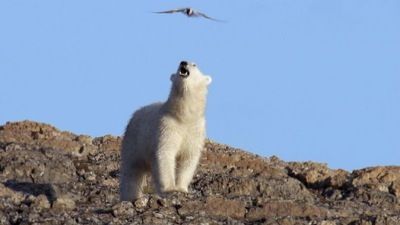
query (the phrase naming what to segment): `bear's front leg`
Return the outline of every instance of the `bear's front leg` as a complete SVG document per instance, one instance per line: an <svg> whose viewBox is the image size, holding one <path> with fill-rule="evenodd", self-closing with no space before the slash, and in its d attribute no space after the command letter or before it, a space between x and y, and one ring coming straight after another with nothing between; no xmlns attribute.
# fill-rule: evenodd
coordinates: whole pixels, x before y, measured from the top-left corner
<svg viewBox="0 0 400 225"><path fill-rule="evenodd" d="M153 175L158 193L162 194L162 193L175 191L175 178L176 156L178 151L181 144L181 140L182 140L181 136L173 132L165 132L161 135L160 140L158 147L155 153L155 161L153 169Z"/></svg>
<svg viewBox="0 0 400 225"><path fill-rule="evenodd" d="M177 164L177 176L176 185L177 191L186 192L184 193L188 192L188 188L191 181L193 177L200 159L201 153L203 146L204 145L200 145L195 147L195 148L183 153L179 158Z"/></svg>

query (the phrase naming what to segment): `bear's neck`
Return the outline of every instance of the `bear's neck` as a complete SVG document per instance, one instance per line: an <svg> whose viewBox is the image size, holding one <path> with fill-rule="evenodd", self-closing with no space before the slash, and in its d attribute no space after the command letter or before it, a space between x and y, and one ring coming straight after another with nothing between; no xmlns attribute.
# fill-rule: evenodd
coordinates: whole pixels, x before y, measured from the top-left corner
<svg viewBox="0 0 400 225"><path fill-rule="evenodd" d="M165 110L177 119L182 122L194 122L197 120L204 118L205 111L207 90L206 89L194 90L181 90L174 88L172 88L168 99L165 104Z"/></svg>

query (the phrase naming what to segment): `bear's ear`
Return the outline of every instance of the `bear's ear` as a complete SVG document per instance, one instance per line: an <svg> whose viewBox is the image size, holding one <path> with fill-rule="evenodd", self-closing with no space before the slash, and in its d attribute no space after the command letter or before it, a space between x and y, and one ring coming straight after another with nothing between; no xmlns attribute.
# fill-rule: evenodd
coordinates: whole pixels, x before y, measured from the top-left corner
<svg viewBox="0 0 400 225"><path fill-rule="evenodd" d="M170 81L174 82L176 75L177 74L171 74L170 79Z"/></svg>
<svg viewBox="0 0 400 225"><path fill-rule="evenodd" d="M211 84L212 80L211 76L205 76L206 82L207 85Z"/></svg>

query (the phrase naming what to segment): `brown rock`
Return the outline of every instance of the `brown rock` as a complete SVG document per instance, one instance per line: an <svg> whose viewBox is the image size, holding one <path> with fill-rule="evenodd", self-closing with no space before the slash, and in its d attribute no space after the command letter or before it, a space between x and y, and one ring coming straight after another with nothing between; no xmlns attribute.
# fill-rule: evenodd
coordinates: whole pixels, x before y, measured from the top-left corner
<svg viewBox="0 0 400 225"><path fill-rule="evenodd" d="M262 206L255 208L251 208L248 214L247 213L247 218L251 220L257 220L270 217L285 217L289 216L296 217L316 217L325 218L328 214L328 210L324 208L318 207L317 206L305 203L301 203L289 201L275 201L271 202L265 202Z"/></svg>
<svg viewBox="0 0 400 225"><path fill-rule="evenodd" d="M399 198L400 198L400 181L394 181L389 187L389 192Z"/></svg>
<svg viewBox="0 0 400 225"><path fill-rule="evenodd" d="M329 221L323 220L325 221L321 221L318 225L336 225L338 224L334 221Z"/></svg>
<svg viewBox="0 0 400 225"><path fill-rule="evenodd" d="M93 143L96 145L100 148L101 148L105 151L119 151L120 149L121 142L121 138L110 135L105 135L105 136L93 139Z"/></svg>
<svg viewBox="0 0 400 225"><path fill-rule="evenodd" d="M183 217L192 216L195 214L205 214L203 207L204 206L204 202L200 202L199 200L194 199L194 200L186 202L185 202L182 204L173 204L177 206L178 210L178 214Z"/></svg>
<svg viewBox="0 0 400 225"><path fill-rule="evenodd" d="M21 121L23 122L7 123L0 131L0 142L7 143L16 143L22 145L27 145L25 144L40 146L43 148L51 148L59 150L61 149L70 154L77 157L86 156L90 152L95 151L95 147L90 143L88 142L89 136L77 136L69 132L64 132L60 131L52 126L46 124L33 122L34 121Z"/></svg>
<svg viewBox="0 0 400 225"><path fill-rule="evenodd" d="M400 207L397 203L400 196L400 167L389 166L391 167L372 167L354 171L352 174L353 178L352 185L357 188L356 197L363 200L368 203L384 209L392 208L398 210Z"/></svg>
<svg viewBox="0 0 400 225"><path fill-rule="evenodd" d="M37 196L32 204L32 208L33 207L39 210L48 209L51 207L49 202L47 196L43 195L42 193L41 195Z"/></svg>
<svg viewBox="0 0 400 225"><path fill-rule="evenodd" d="M76 208L76 206L75 202L71 197L64 195L65 196L61 196L56 199L52 206L53 209L64 210L72 210Z"/></svg>
<svg viewBox="0 0 400 225"><path fill-rule="evenodd" d="M310 162L298 163L300 162L292 162L288 164L289 174L303 182L303 183L309 187L316 188L323 188L329 186L331 186L335 188L339 188L349 182L350 174L343 170L332 170L328 168L326 164Z"/></svg>
<svg viewBox="0 0 400 225"><path fill-rule="evenodd" d="M207 198L204 206L204 210L207 214L215 216L226 217L235 218L233 219L243 218L246 212L245 205L243 202L236 200L227 199L220 197L213 196Z"/></svg>
<svg viewBox="0 0 400 225"><path fill-rule="evenodd" d="M390 192L398 197L400 178L400 167L390 166L392 167L373 167L354 171L352 175L354 176L352 183L355 187L362 187L362 186L377 190L384 192Z"/></svg>
<svg viewBox="0 0 400 225"><path fill-rule="evenodd" d="M197 172L190 186L189 193L172 193L161 197L154 194L154 188L150 185L145 186L144 202L119 202L119 150L121 138L108 135L97 138L61 131L49 125L30 121L22 121L0 126L0 224L122 224L228 224L243 225L247 224L280 225L355 225L359 224L388 225L400 225L399 182L399 167L377 167L354 171L350 174L343 170L331 170L324 164L310 162L302 163L286 163L275 156L266 158L207 140ZM148 178L148 184L153 183Z"/></svg>
<svg viewBox="0 0 400 225"><path fill-rule="evenodd" d="M21 182L48 183L62 183L74 181L76 180L76 171L72 160L68 156L60 154L58 151L50 149L22 149L17 152L13 151L5 151L0 156L0 165L4 165L2 173L0 174L0 178L4 180L17 180Z"/></svg>
<svg viewBox="0 0 400 225"><path fill-rule="evenodd" d="M24 200L25 196L20 192L15 191L5 186L4 184L0 183L0 198L5 199L5 198L9 198L14 204L19 204Z"/></svg>
<svg viewBox="0 0 400 225"><path fill-rule="evenodd" d="M82 143L82 144L91 145L93 142L93 138L87 135L80 135L76 137L76 141Z"/></svg>

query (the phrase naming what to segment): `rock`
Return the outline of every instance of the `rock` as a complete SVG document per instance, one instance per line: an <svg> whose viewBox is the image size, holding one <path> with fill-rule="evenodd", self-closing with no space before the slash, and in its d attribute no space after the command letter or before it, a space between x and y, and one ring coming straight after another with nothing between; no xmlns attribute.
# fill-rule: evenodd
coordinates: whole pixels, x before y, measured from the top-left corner
<svg viewBox="0 0 400 225"><path fill-rule="evenodd" d="M326 208L320 207L314 205L297 202L287 201L275 201L271 202L267 202L256 208L251 208L248 214L247 213L247 218L251 220L258 220L269 217L286 217L290 216L295 217L311 217L309 218L318 217L324 218L328 216L328 211Z"/></svg>
<svg viewBox="0 0 400 225"><path fill-rule="evenodd" d="M246 207L245 203L239 200L231 199L225 199L221 197L211 196L206 199L204 203L196 201L186 202L179 206L178 211L180 215L185 217L189 217L198 213L215 217L226 218L243 218L246 212Z"/></svg>
<svg viewBox="0 0 400 225"><path fill-rule="evenodd" d="M298 163L300 162L292 162L288 164L287 168L289 172L289 175L298 179L303 182L307 186L313 188L324 188L330 186L336 188L340 188L349 182L350 175L347 171L341 170L332 170L328 168L326 164L310 162Z"/></svg>
<svg viewBox="0 0 400 225"><path fill-rule="evenodd" d="M123 201L118 203L112 207L112 212L115 217L125 216L126 217L130 217L134 216L135 212L134 207L132 203L132 202L127 201Z"/></svg>
<svg viewBox="0 0 400 225"><path fill-rule="evenodd" d="M54 127L46 124L33 122L34 121L21 121L23 122L8 123L2 127L2 130L0 130L0 143L15 143L21 145L33 145L40 146L43 148L50 148L58 150L62 150L66 153L78 157L85 156L96 149L95 146L88 142L88 136L78 136L69 132L63 132L58 130Z"/></svg>
<svg viewBox="0 0 400 225"><path fill-rule="evenodd" d="M144 196L138 199L134 202L135 207L139 208L143 208L146 207L149 200L146 196Z"/></svg>
<svg viewBox="0 0 400 225"><path fill-rule="evenodd" d="M25 199L25 196L23 194L23 193L15 191L10 188L6 187L4 184L0 183L0 198L4 199L6 198L10 199L13 203L18 205L19 204Z"/></svg>
<svg viewBox="0 0 400 225"><path fill-rule="evenodd" d="M8 219L7 218L7 217L4 212L0 211L0 224L4 225L8 225L10 224Z"/></svg>
<svg viewBox="0 0 400 225"><path fill-rule="evenodd" d="M246 210L245 206L246 207L245 203L239 200L230 199L226 199L221 197L217 197L213 196L214 197L208 197L206 200L204 207L205 212L210 215L226 218L227 217L237 219L243 218L245 216Z"/></svg>
<svg viewBox="0 0 400 225"><path fill-rule="evenodd" d="M96 137L93 141L94 144L105 151L119 151L120 149L121 142L121 138L110 135L105 135L105 136L97 138Z"/></svg>
<svg viewBox="0 0 400 225"><path fill-rule="evenodd" d="M400 181L396 181L392 183L389 187L389 192L399 198L400 198Z"/></svg>
<svg viewBox="0 0 400 225"><path fill-rule="evenodd" d="M76 141L87 145L91 145L93 142L93 138L87 135L80 135L76 137Z"/></svg>
<svg viewBox="0 0 400 225"><path fill-rule="evenodd" d="M323 220L325 221L322 221L318 224L321 225L336 225L338 224L334 221L329 221Z"/></svg>
<svg viewBox="0 0 400 225"><path fill-rule="evenodd" d="M74 200L68 196L64 195L65 196L61 196L56 199L52 206L53 209L62 210L72 210L76 208L76 205Z"/></svg>
<svg viewBox="0 0 400 225"><path fill-rule="evenodd" d="M49 209L51 206L49 201L48 200L47 196L43 195L45 194L40 194L40 195L36 197L31 206L39 210Z"/></svg>
<svg viewBox="0 0 400 225"><path fill-rule="evenodd" d="M376 190L384 192L389 192L394 195L398 197L400 196L400 166L398 167L390 166L392 167L373 167L354 171L352 174L353 178L352 183L355 187L365 187Z"/></svg>
<svg viewBox="0 0 400 225"><path fill-rule="evenodd" d="M5 181L10 180L17 180L20 182L30 182L39 184L52 183L63 183L76 181L76 170L72 160L68 156L60 154L58 151L52 149L34 148L23 148L17 152L11 151L2 152L0 156L0 165L4 165L0 178Z"/></svg>
<svg viewBox="0 0 400 225"><path fill-rule="evenodd" d="M122 138L109 135L95 138L85 135L78 135L60 130L50 125L28 121L21 121L0 126L0 224L113 224L117 225L128 224L220 224L243 225L248 224L279 225L395 225L400 224L400 174L400 167L372 167L350 172L330 169L326 164L311 162L285 162L274 156L267 158L252 154L232 147L207 140L201 160L195 176L189 188L189 193L170 193L164 196L157 196L151 184L151 179L147 179L144 197L133 202L119 202L119 150Z"/></svg>

